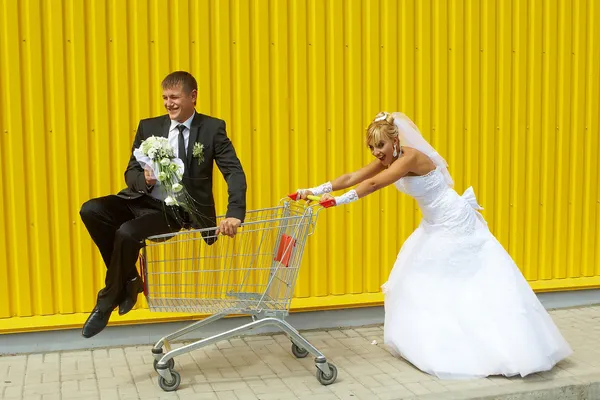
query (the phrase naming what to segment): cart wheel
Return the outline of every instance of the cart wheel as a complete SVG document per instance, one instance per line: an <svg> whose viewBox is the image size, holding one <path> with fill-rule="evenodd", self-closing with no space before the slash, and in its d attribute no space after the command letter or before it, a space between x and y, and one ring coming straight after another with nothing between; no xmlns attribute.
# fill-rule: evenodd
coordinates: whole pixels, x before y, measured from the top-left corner
<svg viewBox="0 0 600 400"><path fill-rule="evenodd" d="M329 385L333 383L336 379L337 377L337 369L333 364L329 363L330 370L331 374L327 375L321 371L318 367L316 375L319 382L323 385Z"/></svg>
<svg viewBox="0 0 600 400"><path fill-rule="evenodd" d="M173 370L174 366L175 366L175 362L173 358L167 362L168 369ZM153 363L153 366L156 372L157 368L158 360L155 359Z"/></svg>
<svg viewBox="0 0 600 400"><path fill-rule="evenodd" d="M292 352L296 358L304 358L310 353L305 349L301 348L294 343L292 343L292 348L291 346Z"/></svg>
<svg viewBox="0 0 600 400"><path fill-rule="evenodd" d="M159 385L163 390L168 392L177 390L181 382L181 378L180 374L175 371L171 371L171 372L173 379L171 382L167 382L162 376L159 376L159 380L158 381Z"/></svg>

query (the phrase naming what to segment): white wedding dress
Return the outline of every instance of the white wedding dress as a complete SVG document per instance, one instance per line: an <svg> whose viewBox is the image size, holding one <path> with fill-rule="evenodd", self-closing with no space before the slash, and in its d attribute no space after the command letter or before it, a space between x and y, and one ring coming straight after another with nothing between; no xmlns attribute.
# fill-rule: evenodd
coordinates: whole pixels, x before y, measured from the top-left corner
<svg viewBox="0 0 600 400"><path fill-rule="evenodd" d="M549 370L559 361L573 352L507 252L491 233L481 214L472 187L461 196L448 183L451 178L439 160L438 167L427 175L402 177L396 184L398 189L416 199L424 216L421 224L402 246L388 280L382 287L385 297L385 316L384 341L394 353L401 356L423 371L443 379L458 379L482 377L491 375L522 376L537 372Z"/></svg>

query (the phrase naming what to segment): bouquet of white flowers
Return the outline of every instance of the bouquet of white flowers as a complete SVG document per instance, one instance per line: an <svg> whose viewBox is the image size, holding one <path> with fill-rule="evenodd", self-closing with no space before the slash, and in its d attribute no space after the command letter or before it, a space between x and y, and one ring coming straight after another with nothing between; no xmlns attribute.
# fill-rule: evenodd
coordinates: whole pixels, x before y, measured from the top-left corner
<svg viewBox="0 0 600 400"><path fill-rule="evenodd" d="M169 206L179 205L178 195L184 188L180 182L183 176L184 168L184 164L181 159L175 157L174 150L165 137L160 137L152 136L142 142L139 148L135 149L133 153L137 161L141 164L143 168L151 170L155 178L165 189L168 195L164 202Z"/></svg>
<svg viewBox="0 0 600 400"><path fill-rule="evenodd" d="M133 155L143 168L151 171L153 176L157 180L164 190L166 195L165 202L166 206L180 206L186 213L185 221L178 218L185 218L177 213L174 214L183 227L191 222L193 226L201 226L202 220L206 225L207 220L198 207L199 203L191 196L181 182L184 174L184 163L180 158L176 157L173 147L169 144L168 138L152 136L142 142L139 148L134 149ZM194 146L194 153L196 157L198 144ZM211 223L215 222L208 220Z"/></svg>

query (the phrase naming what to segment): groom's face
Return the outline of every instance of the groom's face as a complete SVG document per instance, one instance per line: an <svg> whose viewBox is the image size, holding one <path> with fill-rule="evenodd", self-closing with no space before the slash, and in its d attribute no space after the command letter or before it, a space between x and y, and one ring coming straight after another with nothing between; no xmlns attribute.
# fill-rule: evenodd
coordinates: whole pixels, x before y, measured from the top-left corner
<svg viewBox="0 0 600 400"><path fill-rule="evenodd" d="M163 89L163 97L164 105L168 113L171 120L175 120L182 123L186 121L193 114L197 95L197 91L193 90L189 92L186 91L182 84L179 85Z"/></svg>

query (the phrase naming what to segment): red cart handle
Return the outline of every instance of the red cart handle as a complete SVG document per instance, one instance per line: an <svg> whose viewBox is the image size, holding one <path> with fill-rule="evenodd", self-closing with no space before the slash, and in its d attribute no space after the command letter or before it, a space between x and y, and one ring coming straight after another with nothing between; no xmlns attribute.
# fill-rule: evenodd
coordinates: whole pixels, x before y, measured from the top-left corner
<svg viewBox="0 0 600 400"><path fill-rule="evenodd" d="M329 208L335 206L336 206L336 202L333 198L323 201L321 201L321 197L317 196L310 195L306 197L309 200L319 202L320 205L325 208ZM288 197L294 201L298 201L298 194L296 191L295 193L289 194Z"/></svg>

